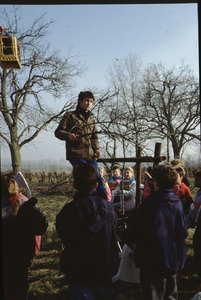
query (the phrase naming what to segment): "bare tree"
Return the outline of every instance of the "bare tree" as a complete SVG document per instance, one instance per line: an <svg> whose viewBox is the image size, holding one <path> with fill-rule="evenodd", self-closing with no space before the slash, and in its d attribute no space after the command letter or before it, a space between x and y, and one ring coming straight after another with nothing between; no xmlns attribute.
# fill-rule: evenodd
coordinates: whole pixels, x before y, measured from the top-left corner
<svg viewBox="0 0 201 300"><path fill-rule="evenodd" d="M98 119L100 123L101 129L105 134L106 147L108 156L115 157L117 148L122 148L124 157L134 149L137 154L138 148L145 144L147 131L145 130L146 126L143 121L142 116L143 112L142 107L141 95L142 77L142 64L137 55L129 53L129 55L121 59L115 60L113 66L109 68L108 74L109 76L108 82L109 82L110 91L108 91L108 99L105 101L101 101L99 105L99 112Z"/></svg>
<svg viewBox="0 0 201 300"><path fill-rule="evenodd" d="M142 64L136 55L130 54L122 59L116 60L113 66L109 71L109 78L110 90L107 94L107 97L101 99L97 116L97 119L100 124L101 130L104 134L103 140L106 146L106 154L110 157L114 157L121 147L123 150L123 156L127 155L134 146L137 150L140 146L146 154L150 151L150 142L158 139L167 141L167 156L169 159L169 142L172 146L175 157L180 157L186 146L200 141L199 126L200 122L199 89L198 81L195 77L191 68L183 63L178 67L173 67L167 70L160 62L156 65L152 64L143 69Z"/></svg>
<svg viewBox="0 0 201 300"><path fill-rule="evenodd" d="M182 63L180 67L173 67L167 70L162 63L158 64L150 64L145 71L144 76L144 94L142 99L144 107L146 108L145 120L148 125L151 139L159 137L163 139L167 139L171 142L174 154L174 157L179 157L184 146L193 142L200 141L199 127L200 121L200 114L199 87L198 80L194 77L193 72L189 66Z"/></svg>
<svg viewBox="0 0 201 300"><path fill-rule="evenodd" d="M29 28L20 28L20 18L18 14L19 7L14 6L12 13L2 10L0 12L2 25L9 30L11 34L16 36L21 48L21 70L10 69L10 70L3 69L0 71L1 85L0 112L0 135L3 141L7 143L10 149L12 162L13 171L20 171L21 167L21 159L20 150L24 145L33 141L36 136L51 123L58 120L61 115L68 109L72 108L74 102L70 100L60 109L56 108L52 108L48 105L48 101L59 99L63 96L67 95L75 85L75 78L82 75L86 69L84 65L80 60L78 55L71 55L72 47L68 47L66 57L62 57L59 50L52 50L51 44L47 42L46 38L48 34L48 30L53 21L45 22L45 15L39 16L32 24Z"/></svg>

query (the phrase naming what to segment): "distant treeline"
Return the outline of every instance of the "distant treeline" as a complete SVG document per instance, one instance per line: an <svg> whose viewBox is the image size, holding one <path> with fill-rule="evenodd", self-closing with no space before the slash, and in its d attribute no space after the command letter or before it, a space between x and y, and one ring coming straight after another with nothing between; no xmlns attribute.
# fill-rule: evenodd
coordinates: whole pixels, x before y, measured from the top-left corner
<svg viewBox="0 0 201 300"><path fill-rule="evenodd" d="M60 161L56 161L49 159L41 159L39 160L26 160L22 161L22 166L21 171L24 172L29 172L27 171L34 172L42 172L44 171L49 172L53 172L57 171L61 172L64 171L68 171L72 169L72 168L69 162L64 159L58 160ZM1 170L3 171L12 170L12 166L10 161L8 160L6 160L1 162Z"/></svg>

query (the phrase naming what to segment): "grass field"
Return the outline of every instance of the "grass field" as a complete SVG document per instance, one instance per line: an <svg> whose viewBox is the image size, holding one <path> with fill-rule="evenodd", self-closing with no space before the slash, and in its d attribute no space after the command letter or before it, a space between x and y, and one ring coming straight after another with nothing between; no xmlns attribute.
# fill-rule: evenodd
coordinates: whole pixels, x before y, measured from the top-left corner
<svg viewBox="0 0 201 300"><path fill-rule="evenodd" d="M39 206L48 219L49 223L48 229L42 237L41 250L37 256L33 259L28 278L29 287L28 294L28 300L40 299L51 300L55 299L60 300L69 300L69 295L68 286L64 275L60 273L59 262L62 246L61 242L55 230L55 218L58 213L65 204L73 199L73 190L69 181L66 185L66 190L61 190L61 186L55 189L52 189L48 196L45 192L51 187L47 186L39 187L37 183L31 186L32 194L37 197ZM194 229L190 229L188 237L186 241L187 245L187 261L185 267L180 274L178 283L179 291L179 300L190 300L196 293L200 283L200 279L195 271L195 262L193 257L192 240ZM117 280L113 285L116 296L116 300L140 300L144 299L141 289L140 284L128 283Z"/></svg>

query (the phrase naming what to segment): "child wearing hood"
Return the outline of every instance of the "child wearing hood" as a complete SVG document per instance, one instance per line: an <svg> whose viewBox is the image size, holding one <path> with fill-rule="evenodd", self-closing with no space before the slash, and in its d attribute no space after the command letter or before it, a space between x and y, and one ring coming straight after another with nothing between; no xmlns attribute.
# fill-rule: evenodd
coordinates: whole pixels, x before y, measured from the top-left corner
<svg viewBox="0 0 201 300"><path fill-rule="evenodd" d="M181 201L176 195L172 189L177 180L178 175L172 167L163 165L158 165L153 168L152 173L153 182L155 190L147 197L143 201L140 205L138 210L129 224L127 229L122 233L122 241L128 245L134 252L134 258L137 268L140 268L140 279L142 290L146 299L155 300L162 300L167 299L178 300L178 290L177 286L178 274L185 264L186 260L186 244L185 240L188 234L186 226L186 220Z"/></svg>
<svg viewBox="0 0 201 300"><path fill-rule="evenodd" d="M193 204L192 202L188 213L186 217L187 219L187 228L194 228L197 224L198 217L200 213L201 209L201 171L199 171L195 173L194 178L195 179L194 183L195 187L199 188L193 200Z"/></svg>
<svg viewBox="0 0 201 300"><path fill-rule="evenodd" d="M99 196L96 191L98 178L98 174L94 166L86 163L74 167L73 171L74 187L79 191L75 194L74 201L66 204L59 213L56 218L56 229L61 240L64 246L64 250L61 255L60 264L62 272L66 275L69 287L70 298L71 300L93 299L94 292L97 300L106 299L115 299L114 292L112 286L112 276L117 273L119 264L116 228L117 224L117 216L113 204Z"/></svg>
<svg viewBox="0 0 201 300"><path fill-rule="evenodd" d="M19 195L21 187L17 181L13 172L8 173L1 174L1 199L2 221L2 243L3 273L3 284L4 300L27 300L28 282L28 269L35 254L35 236L44 234L48 226L48 222L45 216L37 205L37 199L33 197L25 201Z"/></svg>

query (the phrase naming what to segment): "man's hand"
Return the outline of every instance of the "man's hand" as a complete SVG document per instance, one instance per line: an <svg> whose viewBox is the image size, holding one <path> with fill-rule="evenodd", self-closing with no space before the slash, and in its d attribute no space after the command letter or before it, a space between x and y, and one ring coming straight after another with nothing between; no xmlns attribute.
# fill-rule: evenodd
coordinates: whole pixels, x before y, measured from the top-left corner
<svg viewBox="0 0 201 300"><path fill-rule="evenodd" d="M96 159L98 160L102 155L102 154L98 149L95 153Z"/></svg>
<svg viewBox="0 0 201 300"><path fill-rule="evenodd" d="M74 140L75 142L78 138L78 136L73 133L71 134L69 134L68 139L73 142Z"/></svg>

